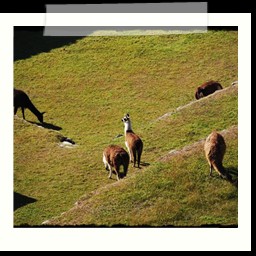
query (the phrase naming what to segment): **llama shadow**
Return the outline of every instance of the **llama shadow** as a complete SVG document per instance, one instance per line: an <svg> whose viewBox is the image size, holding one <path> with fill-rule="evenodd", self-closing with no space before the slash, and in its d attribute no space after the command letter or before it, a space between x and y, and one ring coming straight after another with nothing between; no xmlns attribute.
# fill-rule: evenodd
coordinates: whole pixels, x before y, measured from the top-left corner
<svg viewBox="0 0 256 256"><path fill-rule="evenodd" d="M225 168L227 172L227 173L231 175L232 177L232 182L237 188L238 184L238 168L236 167L227 167Z"/></svg>
<svg viewBox="0 0 256 256"><path fill-rule="evenodd" d="M25 196L19 193L15 192L14 193L14 211L15 211L20 208L26 205L36 202L37 200L33 198Z"/></svg>
<svg viewBox="0 0 256 256"><path fill-rule="evenodd" d="M226 171L235 178L238 178L238 168L236 167L228 167L227 166Z"/></svg>
<svg viewBox="0 0 256 256"><path fill-rule="evenodd" d="M36 122L28 121L29 123L34 124L36 125L47 129L59 131L63 129L62 128L58 126L48 123L45 122L41 123Z"/></svg>
<svg viewBox="0 0 256 256"><path fill-rule="evenodd" d="M134 167L133 163L134 162L130 163L131 167L141 170L139 169L142 169L142 167L146 167L150 165L150 163L142 162L140 162L140 166L138 168L137 162L135 166Z"/></svg>
<svg viewBox="0 0 256 256"><path fill-rule="evenodd" d="M145 167L150 165L150 163L142 162L140 162L140 165Z"/></svg>

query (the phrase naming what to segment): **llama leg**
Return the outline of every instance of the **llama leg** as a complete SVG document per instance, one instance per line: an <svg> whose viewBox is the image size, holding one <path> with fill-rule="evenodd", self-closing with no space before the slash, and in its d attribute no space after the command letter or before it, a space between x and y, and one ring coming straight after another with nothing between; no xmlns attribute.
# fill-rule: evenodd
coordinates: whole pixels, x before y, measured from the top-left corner
<svg viewBox="0 0 256 256"><path fill-rule="evenodd" d="M25 119L25 110L22 106L22 111L23 119Z"/></svg>
<svg viewBox="0 0 256 256"><path fill-rule="evenodd" d="M132 157L130 149L127 142L125 142L125 144L129 154L130 161L132 164Z"/></svg>
<svg viewBox="0 0 256 256"><path fill-rule="evenodd" d="M115 166L115 169L118 182L120 180L119 173L119 167L117 166Z"/></svg>
<svg viewBox="0 0 256 256"><path fill-rule="evenodd" d="M212 172L213 168L212 164L210 164L210 175L212 178Z"/></svg>
<svg viewBox="0 0 256 256"><path fill-rule="evenodd" d="M108 178L111 179L112 175L112 167L109 165L108 164L109 174Z"/></svg>
<svg viewBox="0 0 256 256"><path fill-rule="evenodd" d="M18 108L19 107L15 107L14 110L14 115L16 115Z"/></svg>
<svg viewBox="0 0 256 256"><path fill-rule="evenodd" d="M124 176L125 178L127 176L128 170L129 162L123 164Z"/></svg>
<svg viewBox="0 0 256 256"><path fill-rule="evenodd" d="M138 168L140 168L140 164L141 154L142 153L138 152Z"/></svg>
<svg viewBox="0 0 256 256"><path fill-rule="evenodd" d="M123 177L126 177L127 172L127 168L124 163L123 168L123 174L124 172Z"/></svg>
<svg viewBox="0 0 256 256"><path fill-rule="evenodd" d="M103 162L106 170L109 171L108 164L107 160L104 154L103 155Z"/></svg>
<svg viewBox="0 0 256 256"><path fill-rule="evenodd" d="M134 149L133 153L133 157L134 161L133 165L135 168L136 160L136 151Z"/></svg>

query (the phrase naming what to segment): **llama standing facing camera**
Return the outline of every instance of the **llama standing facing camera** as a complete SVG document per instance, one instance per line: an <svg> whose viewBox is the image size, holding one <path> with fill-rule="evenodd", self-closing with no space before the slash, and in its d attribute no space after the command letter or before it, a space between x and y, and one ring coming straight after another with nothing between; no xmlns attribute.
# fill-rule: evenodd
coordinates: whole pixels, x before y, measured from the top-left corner
<svg viewBox="0 0 256 256"><path fill-rule="evenodd" d="M103 162L107 171L109 171L109 179L111 178L113 170L113 168L117 176L117 180L121 179L120 178L120 166L123 165L124 172L123 174L124 178L127 174L129 162L129 156L127 152L122 148L119 146L115 145L111 145L107 147L106 147L103 152Z"/></svg>
<svg viewBox="0 0 256 256"><path fill-rule="evenodd" d="M212 169L214 168L222 178L232 181L232 177L228 174L222 164L225 152L226 152L226 144L224 139L222 135L214 131L207 138L204 145L204 149L206 158L210 166L210 176L212 176Z"/></svg>
<svg viewBox="0 0 256 256"><path fill-rule="evenodd" d="M134 162L133 163L134 168L136 164L136 159L138 164L138 169L140 166L141 155L142 153L143 147L143 143L139 136L134 133L131 126L131 122L129 114L127 114L122 118L122 122L124 123L125 144L128 150L130 158L130 162Z"/></svg>
<svg viewBox="0 0 256 256"><path fill-rule="evenodd" d="M28 108L38 119L42 124L43 122L43 114L46 112L39 112L39 111L34 105L31 101L27 94L24 91L20 90L14 89L14 112L15 116L19 107L22 109L23 119L25 119L25 108Z"/></svg>

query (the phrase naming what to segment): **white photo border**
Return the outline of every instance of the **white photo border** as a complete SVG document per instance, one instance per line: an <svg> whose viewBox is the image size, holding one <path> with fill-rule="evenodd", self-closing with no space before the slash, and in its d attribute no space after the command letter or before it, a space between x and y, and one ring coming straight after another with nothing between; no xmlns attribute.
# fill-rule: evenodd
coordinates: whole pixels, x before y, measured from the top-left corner
<svg viewBox="0 0 256 256"><path fill-rule="evenodd" d="M46 26L46 14L0 14L0 33L1 37L0 44L0 85L1 108L0 115L2 135L0 161L1 168L0 177L0 195L1 199L0 210L0 250L5 251L97 251L229 251L251 251L251 245L251 14L247 13L238 14L226 13L208 13L208 26L238 26L239 40L239 82L238 86L239 94L239 116L238 120L239 128L239 199L238 228L225 228L221 229L215 228L13 228L13 97L13 32L14 26ZM151 15L141 14L122 14L114 13L107 17L109 24L145 26L145 24L152 25L157 21L157 25L166 26L191 26L190 21L193 14L185 13L180 13L177 21L172 14L166 15L156 13ZM105 13L100 13L91 15L85 14L51 14L51 26L93 26L97 25L104 26Z"/></svg>

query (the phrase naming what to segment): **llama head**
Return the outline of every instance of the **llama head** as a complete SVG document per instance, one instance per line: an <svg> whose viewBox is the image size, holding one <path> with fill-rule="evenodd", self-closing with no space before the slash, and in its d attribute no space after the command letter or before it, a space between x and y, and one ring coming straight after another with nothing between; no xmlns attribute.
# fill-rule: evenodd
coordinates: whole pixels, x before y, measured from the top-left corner
<svg viewBox="0 0 256 256"><path fill-rule="evenodd" d="M130 117L129 114L125 114L123 118L120 120L124 123L125 131L132 130L131 125Z"/></svg>
<svg viewBox="0 0 256 256"><path fill-rule="evenodd" d="M43 115L47 112L43 112L38 115L38 120L42 123L44 123L43 119Z"/></svg>
<svg viewBox="0 0 256 256"><path fill-rule="evenodd" d="M123 118L120 120L124 123L128 123L130 119L128 112L127 114L125 114Z"/></svg>
<svg viewBox="0 0 256 256"><path fill-rule="evenodd" d="M203 91L204 91L202 88L198 87L196 93L195 92L195 97L197 100L204 97Z"/></svg>

